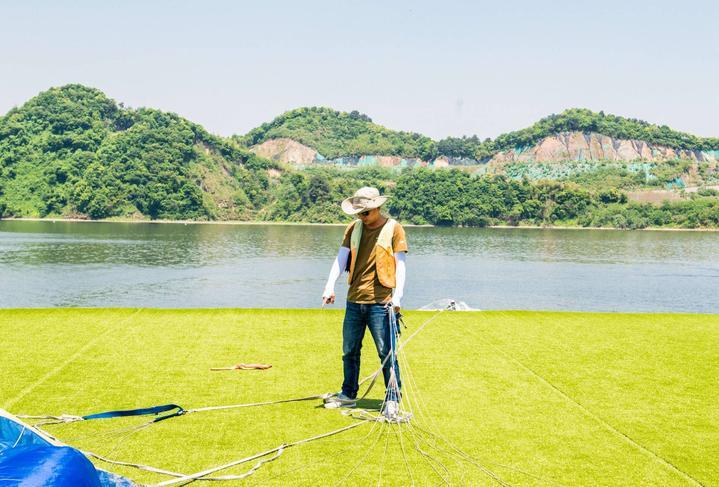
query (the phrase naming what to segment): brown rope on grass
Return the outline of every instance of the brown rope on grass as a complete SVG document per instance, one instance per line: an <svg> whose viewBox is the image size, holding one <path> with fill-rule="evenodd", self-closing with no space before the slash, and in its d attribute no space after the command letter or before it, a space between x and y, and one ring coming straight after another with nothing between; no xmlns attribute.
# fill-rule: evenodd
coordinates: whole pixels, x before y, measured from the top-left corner
<svg viewBox="0 0 719 487"><path fill-rule="evenodd" d="M220 367L210 368L211 371L216 371L239 370L264 370L272 368L272 364L265 364L255 363L247 364L243 363L239 363L229 367Z"/></svg>

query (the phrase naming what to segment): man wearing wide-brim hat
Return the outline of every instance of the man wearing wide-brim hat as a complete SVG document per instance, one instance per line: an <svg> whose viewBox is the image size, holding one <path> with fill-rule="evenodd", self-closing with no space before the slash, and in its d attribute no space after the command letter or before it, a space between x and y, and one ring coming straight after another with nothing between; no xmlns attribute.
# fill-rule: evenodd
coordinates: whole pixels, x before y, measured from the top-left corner
<svg viewBox="0 0 719 487"><path fill-rule="evenodd" d="M408 250L404 229L398 222L382 214L380 208L387 200L388 196L382 196L376 188L363 187L341 203L342 210L349 215L355 215L359 217L346 228L340 249L331 269L323 295L323 304L332 304L335 300L334 285L342 272L347 269L349 286L343 328L343 351L344 379L341 392L326 401L326 407L354 406L359 387L360 352L366 328L370 330L383 366L385 386L389 385L393 373L398 389L401 385L398 365L391 366L387 357L390 352L390 313L399 313L405 278L405 257Z"/></svg>

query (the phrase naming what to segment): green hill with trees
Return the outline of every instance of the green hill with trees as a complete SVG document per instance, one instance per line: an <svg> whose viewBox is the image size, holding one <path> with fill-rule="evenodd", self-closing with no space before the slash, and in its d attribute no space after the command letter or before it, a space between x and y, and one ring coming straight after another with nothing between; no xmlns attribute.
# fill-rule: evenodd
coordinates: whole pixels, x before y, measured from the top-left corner
<svg viewBox="0 0 719 487"><path fill-rule="evenodd" d="M314 149L327 158L376 154L415 157L427 160L440 156L474 159L478 161L486 161L500 151L530 147L546 137L560 133L571 132L597 133L617 139L639 140L654 145L687 150L719 150L719 138L704 138L674 130L664 125L659 126L641 120L597 112L586 109L574 108L541 119L530 127L500 135L494 140L487 138L482 140L477 136L450 137L437 141L418 134L391 130L376 124L367 116L356 111L348 113L320 107L307 107L289 111L241 136L235 136L235 140L248 147L271 139L290 138Z"/></svg>
<svg viewBox="0 0 719 487"><path fill-rule="evenodd" d="M596 133L617 139L640 140L649 144L667 147L674 149L697 150L719 150L719 138L704 138L674 130L665 125L658 126L638 119L624 117L578 108L566 109L561 114L553 114L538 121L530 127L500 135L495 140L487 139L480 142L477 137L447 138L438 143L438 153L450 156L471 157L480 160L487 160L500 151L530 147L546 137L560 133L570 132Z"/></svg>
<svg viewBox="0 0 719 487"><path fill-rule="evenodd" d="M94 218L141 215L153 218L191 218L195 219L242 218L260 201L255 196L268 184L264 170L269 164L228 140L209 134L205 129L174 114L151 109L128 109L106 97L101 91L79 85L69 85L47 90L0 118L0 209L5 215L28 216L87 216Z"/></svg>
<svg viewBox="0 0 719 487"><path fill-rule="evenodd" d="M416 134L391 131L372 123L368 117L354 112L346 114L327 109L301 109L288 113L242 137L224 138L209 134L204 128L174 114L147 108L131 109L108 98L101 91L76 84L49 89L0 117L0 217L47 217L286 221L309 222L345 222L350 219L339 210L338 203L358 187L370 184L393 196L386 210L407 223L462 226L509 225L560 225L641 228L648 226L719 227L719 199L712 189L701 190L682 201L661 206L628 202L626 189L639 182L635 174L608 173L602 180L579 175L572 181L536 181L523 176L483 176L452 168L443 170L366 167L350 170L324 165L301 170L276 165L249 152L246 145L277 136L298 137L329 156L342 153L344 143L355 144L356 153L390 153L420 157L440 150L462 157L462 143L476 151L487 144L474 137L458 139L456 147ZM654 135L654 142L710 148L716 139L702 139L659 129L641 122L622 119L614 125L607 122L617 118L572 109L559 116L545 119L533 129L500 136L494 143L496 148L507 144L528 143L550 130L595 130L600 117L605 128L615 126L617 137L631 129ZM686 169L680 164L655 179L663 181Z"/></svg>
<svg viewBox="0 0 719 487"><path fill-rule="evenodd" d="M289 138L315 149L326 158L331 158L377 154L416 157L427 160L436 155L436 143L430 138L420 134L391 130L375 123L367 116L356 111L342 112L323 107L310 107L292 110L282 114L270 122L263 124L241 137L234 137L237 141L246 146L256 145L270 139Z"/></svg>

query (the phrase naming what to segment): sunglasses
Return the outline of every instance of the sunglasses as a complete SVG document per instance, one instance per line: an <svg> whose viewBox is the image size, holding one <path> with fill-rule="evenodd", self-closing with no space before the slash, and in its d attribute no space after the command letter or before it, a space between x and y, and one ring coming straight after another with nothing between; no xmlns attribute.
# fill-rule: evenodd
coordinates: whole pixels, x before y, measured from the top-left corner
<svg viewBox="0 0 719 487"><path fill-rule="evenodd" d="M367 216L370 214L371 210L367 210L360 212L359 215L362 216L366 217Z"/></svg>

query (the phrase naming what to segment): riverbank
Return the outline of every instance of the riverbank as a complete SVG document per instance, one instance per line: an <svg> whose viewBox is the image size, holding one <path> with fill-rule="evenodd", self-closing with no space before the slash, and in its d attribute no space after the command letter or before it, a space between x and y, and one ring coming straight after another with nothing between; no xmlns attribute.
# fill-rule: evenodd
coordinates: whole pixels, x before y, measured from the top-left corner
<svg viewBox="0 0 719 487"><path fill-rule="evenodd" d="M279 225L340 227L346 227L348 223L319 223L297 222L257 221L238 221L234 220L220 221L174 220L150 220L128 219L104 219L94 220L74 218L42 218L26 217L14 218L0 219L0 221L28 221L51 222L98 223L133 223L156 224L207 225ZM593 230L616 231L646 231L659 232L663 231L680 232L719 232L719 228L686 228L664 227L650 227L632 230L607 227L588 227L559 225L555 226L533 225L490 225L484 228L509 229L554 230ZM430 227L428 228L440 227L433 225L420 225L403 223L404 227L414 228ZM453 228L463 228L461 227L449 227Z"/></svg>
<svg viewBox="0 0 719 487"><path fill-rule="evenodd" d="M719 431L715 428L719 365L713 358L719 345L719 315L513 312L459 312L443 313L407 311L408 337L430 318L435 317L403 350L404 408L415 411L413 422L400 425L366 424L336 436L291 449L259 469L250 479L262 485L314 485L342 477L360 460L352 475L352 484L375 485L381 468L383 485L410 484L408 468L418 486L441 481L420 449L445 464L453 485L492 485L492 480L475 465L458 460L419 429L431 430L466 452L509 485L593 485L598 478L608 485L688 485L687 477L709 486L718 477ZM336 391L341 381L341 312L336 310L168 309L0 309L5 351L0 357L5 379L0 384L0 406L15 414L84 414L173 403L188 408L277 400ZM277 446L356 423L354 419L321 407L321 399L292 403L189 414L159 422L131 435L126 429L144 424L148 417L100 420L45 426L50 433L76 447L115 459L188 473L227 463ZM143 483L161 482L168 477L105 463L101 466ZM268 370L214 372L209 369L238 363L265 363L274 366ZM363 378L378 362L369 337L363 349ZM378 384L359 407L376 408L384 393ZM257 462L218 473L241 474Z"/></svg>

